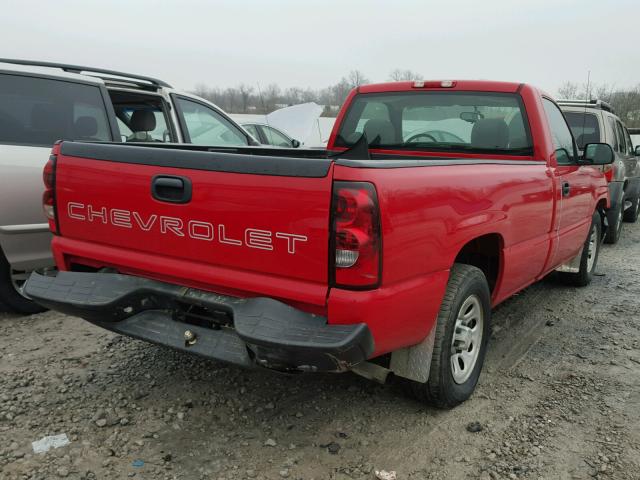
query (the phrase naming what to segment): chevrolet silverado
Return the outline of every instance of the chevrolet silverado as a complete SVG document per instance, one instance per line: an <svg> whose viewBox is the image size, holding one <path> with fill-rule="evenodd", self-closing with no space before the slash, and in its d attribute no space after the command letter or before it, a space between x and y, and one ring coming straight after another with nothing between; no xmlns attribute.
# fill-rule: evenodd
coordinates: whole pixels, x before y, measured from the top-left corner
<svg viewBox="0 0 640 480"><path fill-rule="evenodd" d="M469 398L477 384L489 340L491 308L555 270L572 285L588 285L594 272L606 223L602 214L609 205L607 182L599 166L614 161L610 145L586 144L580 157L569 127L554 99L530 85L484 81L417 81L360 86L350 94L337 119L326 151L167 145L134 146L66 141L55 144L44 172L44 207L53 235L52 248L59 272L30 275L25 292L42 305L84 318L108 330L239 365L291 372L352 371L382 382L391 373L407 380L417 397L439 407L452 407Z"/></svg>

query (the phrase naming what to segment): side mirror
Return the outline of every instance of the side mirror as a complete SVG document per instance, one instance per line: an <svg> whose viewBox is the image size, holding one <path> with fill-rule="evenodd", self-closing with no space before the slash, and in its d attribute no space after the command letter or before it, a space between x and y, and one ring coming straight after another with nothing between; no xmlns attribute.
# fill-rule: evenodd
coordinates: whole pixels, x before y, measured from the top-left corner
<svg viewBox="0 0 640 480"><path fill-rule="evenodd" d="M125 135L120 135L121 139L121 142L127 142L127 138L129 138Z"/></svg>
<svg viewBox="0 0 640 480"><path fill-rule="evenodd" d="M584 150L583 161L588 164L595 165L605 165L613 163L615 158L613 150L610 145L603 143L590 143L585 145Z"/></svg>
<svg viewBox="0 0 640 480"><path fill-rule="evenodd" d="M299 148L301 144L300 140L292 139L291 143L293 148Z"/></svg>
<svg viewBox="0 0 640 480"><path fill-rule="evenodd" d="M635 147L635 154L636 156L640 156L640 145L639 145Z"/></svg>

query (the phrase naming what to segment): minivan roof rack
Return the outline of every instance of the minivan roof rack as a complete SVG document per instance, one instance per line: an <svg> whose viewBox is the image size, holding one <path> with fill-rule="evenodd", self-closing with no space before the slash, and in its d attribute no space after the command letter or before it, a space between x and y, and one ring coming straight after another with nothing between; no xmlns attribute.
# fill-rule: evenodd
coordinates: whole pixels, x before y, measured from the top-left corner
<svg viewBox="0 0 640 480"><path fill-rule="evenodd" d="M632 128L628 128L629 133L632 135L640 135L640 128L636 128L630 127Z"/></svg>
<svg viewBox="0 0 640 480"><path fill-rule="evenodd" d="M163 87L172 88L167 82L150 77L110 70L76 65L38 61L0 58L0 63L5 63L29 66L36 66L52 68L58 68L70 73L86 73L91 76L95 76L104 80L123 81L128 81L142 87Z"/></svg>
<svg viewBox="0 0 640 480"><path fill-rule="evenodd" d="M570 106L581 106L595 108L599 108L608 112L615 113L613 107L608 103L602 100L598 99L585 100L581 99L564 99L556 101L559 105Z"/></svg>

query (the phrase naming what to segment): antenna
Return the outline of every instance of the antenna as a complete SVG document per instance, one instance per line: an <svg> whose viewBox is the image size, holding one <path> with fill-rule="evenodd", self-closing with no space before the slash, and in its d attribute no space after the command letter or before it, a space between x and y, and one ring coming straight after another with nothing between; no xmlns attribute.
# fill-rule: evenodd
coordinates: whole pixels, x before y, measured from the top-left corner
<svg viewBox="0 0 640 480"><path fill-rule="evenodd" d="M584 150L584 139L586 123L587 105L587 103L589 103L591 99L590 88L590 70L588 70L587 82L586 87L586 92L585 96L587 97L586 100L584 107L583 115L582 130L581 137L582 135L583 141L582 150ZM580 147L580 145L577 146Z"/></svg>
<svg viewBox="0 0 640 480"><path fill-rule="evenodd" d="M266 107L263 96L261 90L259 82L256 82L260 98L263 108L264 119L268 127L269 126L270 127L267 111L266 113ZM268 132L263 131L263 132L266 137L268 133L269 138L273 137L272 136L272 134L269 130Z"/></svg>

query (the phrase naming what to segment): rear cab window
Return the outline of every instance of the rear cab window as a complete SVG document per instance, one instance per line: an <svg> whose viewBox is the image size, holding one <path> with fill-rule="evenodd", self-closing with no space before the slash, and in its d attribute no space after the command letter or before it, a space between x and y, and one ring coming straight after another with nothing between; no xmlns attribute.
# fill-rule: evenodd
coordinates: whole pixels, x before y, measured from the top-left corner
<svg viewBox="0 0 640 480"><path fill-rule="evenodd" d="M465 91L461 92L426 92L359 94L354 99L341 126L336 142L337 147L351 147L365 134L370 148L400 150L469 152L467 153L490 153L510 155L531 155L533 150L526 113L519 94Z"/></svg>
<svg viewBox="0 0 640 480"><path fill-rule="evenodd" d="M100 87L70 81L11 74L0 74L0 143L18 145L50 147L58 140L112 141L112 136Z"/></svg>

